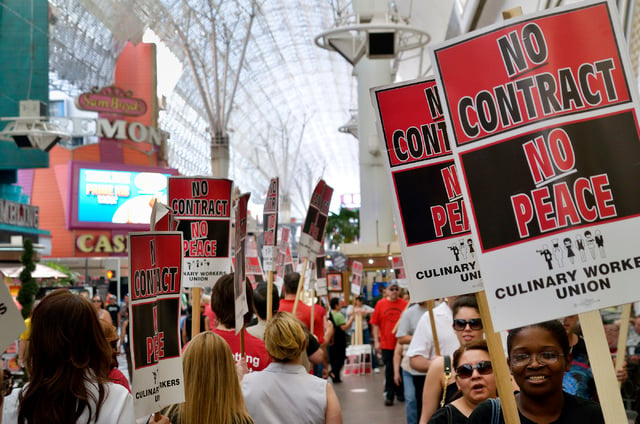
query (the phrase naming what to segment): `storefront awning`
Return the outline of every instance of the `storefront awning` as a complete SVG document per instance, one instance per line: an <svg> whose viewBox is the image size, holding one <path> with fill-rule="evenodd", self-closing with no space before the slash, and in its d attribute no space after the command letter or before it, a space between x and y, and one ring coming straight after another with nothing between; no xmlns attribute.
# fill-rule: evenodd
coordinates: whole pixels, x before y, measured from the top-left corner
<svg viewBox="0 0 640 424"><path fill-rule="evenodd" d="M64 273L59 271L45 265L40 264L36 263L36 269L31 273L32 277L36 279L57 278L62 278L69 277ZM18 263L0 262L0 273L6 277L13 278L18 278L23 269L22 265Z"/></svg>

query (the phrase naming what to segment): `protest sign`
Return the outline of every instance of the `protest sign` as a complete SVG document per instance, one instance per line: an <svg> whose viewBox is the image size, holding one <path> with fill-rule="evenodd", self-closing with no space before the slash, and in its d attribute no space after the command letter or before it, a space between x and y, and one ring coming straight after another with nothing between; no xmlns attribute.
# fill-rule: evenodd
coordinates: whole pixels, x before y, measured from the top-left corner
<svg viewBox="0 0 640 424"><path fill-rule="evenodd" d="M173 211L177 224L177 230L183 232L184 236L183 247L183 277L185 287L203 287L212 286L219 277L229 272L231 265L230 242L231 230L231 200L232 180L203 177L169 177L169 205Z"/></svg>
<svg viewBox="0 0 640 424"><path fill-rule="evenodd" d="M390 184L396 196L393 208L396 221L400 227L398 233L412 299L417 301L475 292L482 289L481 276L477 262L462 194L435 81L431 79L425 79L371 89L372 102L378 113L378 130L387 154L386 166L390 177Z"/></svg>
<svg viewBox="0 0 640 424"><path fill-rule="evenodd" d="M132 345L133 385L132 390L136 415L140 417L158 411L167 405L184 402L184 389L179 332L180 306L180 297L182 289L182 232L142 232L129 234L129 291L130 295L129 314L130 318L129 335Z"/></svg>
<svg viewBox="0 0 640 424"><path fill-rule="evenodd" d="M264 277L260 260L258 256L257 239L255 235L247 233L245 247L245 270L247 278L251 283L254 290L258 283L264 281Z"/></svg>
<svg viewBox="0 0 640 424"><path fill-rule="evenodd" d="M278 219L279 182L279 178L273 178L270 181L263 211L263 246L262 253L263 257L264 269L271 272L275 271L275 262L277 254L277 241Z"/></svg>
<svg viewBox="0 0 640 424"><path fill-rule="evenodd" d="M350 290L351 294L355 296L359 296L361 291L361 285L363 270L363 264L358 261L352 261L352 273L351 286Z"/></svg>
<svg viewBox="0 0 640 424"><path fill-rule="evenodd" d="M0 288L0 352L2 352L16 340L26 329L25 323L12 298L6 285L3 283Z"/></svg>
<svg viewBox="0 0 640 424"><path fill-rule="evenodd" d="M247 229L247 207L250 194L246 193L238 198L235 208L235 236L234 251L235 262L234 283L235 329L237 334L241 331L244 326L244 316L249 310L247 303L246 292L246 277L245 256Z"/></svg>
<svg viewBox="0 0 640 424"><path fill-rule="evenodd" d="M297 249L298 253L298 257L307 259L314 261L320 251L326 226L333 189L320 179L313 192L300 238Z"/></svg>
<svg viewBox="0 0 640 424"><path fill-rule="evenodd" d="M326 268L325 263L325 256L317 256L315 265L316 275L316 282L315 286L316 290L316 293L319 297L328 295L327 280Z"/></svg>
<svg viewBox="0 0 640 424"><path fill-rule="evenodd" d="M494 325L499 330L620 304L640 299L639 273L640 247L634 235L640 228L640 203L634 187L640 172L635 164L640 158L640 142L637 123L637 93L629 88L633 83L627 58L620 49L624 45L611 4L604 1L594 1L512 20L459 39L448 41L434 48L433 57L444 108L455 144L455 158L463 179L462 190L467 204ZM474 68L474 79L461 69ZM530 308L531 304L544 304L546 308Z"/></svg>

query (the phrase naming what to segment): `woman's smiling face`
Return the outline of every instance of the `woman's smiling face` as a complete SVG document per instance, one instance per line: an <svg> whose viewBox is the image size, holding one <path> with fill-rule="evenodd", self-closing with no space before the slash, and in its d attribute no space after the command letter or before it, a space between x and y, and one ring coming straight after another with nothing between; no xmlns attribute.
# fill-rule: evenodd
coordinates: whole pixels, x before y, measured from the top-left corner
<svg viewBox="0 0 640 424"><path fill-rule="evenodd" d="M532 397L539 397L561 392L564 372L568 371L571 361L570 354L565 355L560 344L546 328L532 326L523 329L513 337L512 345L509 354L509 363L512 374L522 393Z"/></svg>
<svg viewBox="0 0 640 424"><path fill-rule="evenodd" d="M463 330L456 330L455 333L461 345L473 340L479 340L483 338L484 333L484 329L475 330L471 329L471 327L468 323ZM470 307L461 307L457 312L454 319L459 319L467 321L480 318L480 314L477 309Z"/></svg>

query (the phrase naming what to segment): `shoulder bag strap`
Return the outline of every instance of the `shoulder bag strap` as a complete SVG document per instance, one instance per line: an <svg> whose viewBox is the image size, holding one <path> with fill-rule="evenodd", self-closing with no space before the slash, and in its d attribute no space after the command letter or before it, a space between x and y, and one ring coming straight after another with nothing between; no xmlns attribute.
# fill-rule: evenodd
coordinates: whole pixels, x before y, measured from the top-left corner
<svg viewBox="0 0 640 424"><path fill-rule="evenodd" d="M445 401L447 390L449 378L451 377L451 357L447 355L445 356L444 357L444 378L442 398L440 403L440 407L441 407L445 405Z"/></svg>

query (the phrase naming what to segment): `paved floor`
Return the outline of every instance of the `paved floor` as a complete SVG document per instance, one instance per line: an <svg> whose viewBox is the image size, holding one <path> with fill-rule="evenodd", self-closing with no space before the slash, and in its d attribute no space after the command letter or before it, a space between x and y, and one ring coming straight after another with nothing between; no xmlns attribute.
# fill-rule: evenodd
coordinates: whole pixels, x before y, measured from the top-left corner
<svg viewBox="0 0 640 424"><path fill-rule="evenodd" d="M358 423L373 424L386 424L405 423L404 403L396 401L393 406L385 406L383 394L384 378L383 371L382 373L354 376L344 376L341 383L333 385L340 402L343 414L343 422L346 424Z"/></svg>
<svg viewBox="0 0 640 424"><path fill-rule="evenodd" d="M343 376L342 383L333 384L341 405L344 424L364 423L369 424L401 424L405 423L404 403L395 402L393 406L385 406L383 396L384 372L358 376ZM126 359L124 353L118 357L119 369L128 377Z"/></svg>

